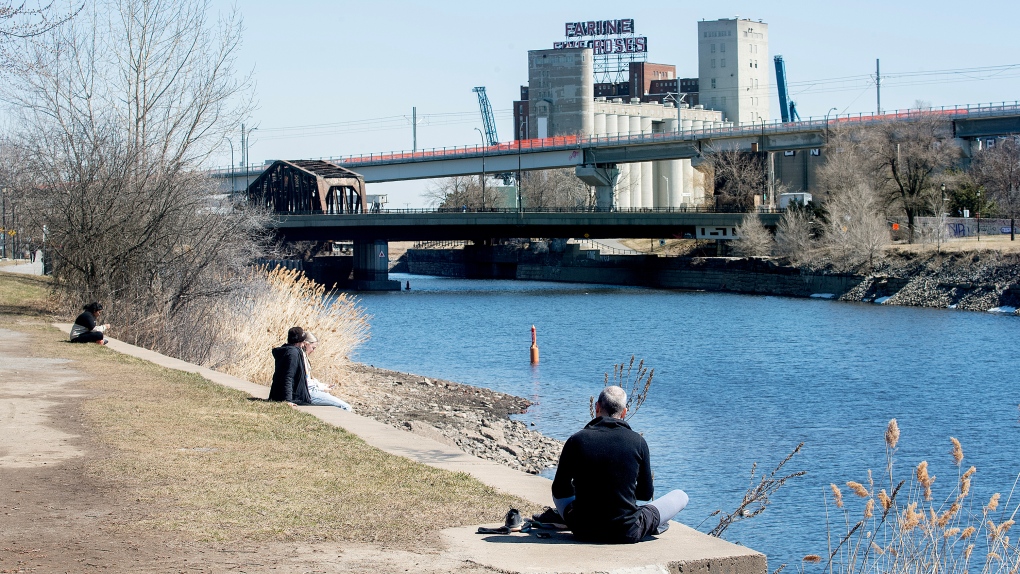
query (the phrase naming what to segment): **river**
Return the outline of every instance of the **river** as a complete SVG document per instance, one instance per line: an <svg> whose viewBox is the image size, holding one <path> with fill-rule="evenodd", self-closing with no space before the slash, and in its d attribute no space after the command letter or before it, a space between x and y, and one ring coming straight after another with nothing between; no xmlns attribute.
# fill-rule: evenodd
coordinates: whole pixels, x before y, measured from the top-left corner
<svg viewBox="0 0 1020 574"><path fill-rule="evenodd" d="M682 487L692 499L678 520L706 532L719 521L711 512L734 510L748 485L752 463L767 473L801 441L805 448L784 470L809 472L780 489L763 515L733 525L723 537L768 554L770 571L783 562L796 569L805 554L826 555L826 504L830 482L841 486L855 521L863 505L843 486L848 479L867 484L867 469L873 469L878 486L887 488L883 435L889 419L897 417L902 434L893 465L897 479L909 479L917 462L929 461L937 501L950 497L959 473L950 456L950 435L961 440L966 457L962 468L977 466L973 487L976 509L997 491L1005 503L1020 469L1020 362L1017 355L1020 320L1014 316L803 299L555 283L468 280L391 274L392 279L411 283L411 291L361 294L360 303L371 317L371 338L355 359L375 366L482 386L528 398L536 404L520 418L544 434L563 440L589 420L588 397L600 391L605 373L634 355L656 370L647 401L630 422L650 443L657 493ZM530 327L536 325L542 362L529 365ZM830 506L829 520L842 523L842 515ZM1003 508L1015 510L1020 491Z"/></svg>

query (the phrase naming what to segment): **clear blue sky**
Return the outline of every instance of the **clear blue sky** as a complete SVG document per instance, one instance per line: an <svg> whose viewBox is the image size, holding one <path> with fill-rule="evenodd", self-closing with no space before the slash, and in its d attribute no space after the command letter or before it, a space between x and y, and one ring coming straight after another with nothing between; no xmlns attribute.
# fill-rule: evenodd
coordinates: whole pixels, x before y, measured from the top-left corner
<svg viewBox="0 0 1020 574"><path fill-rule="evenodd" d="M675 64L680 77L697 77L697 20L739 16L769 23L770 55L784 55L792 93L802 116L823 116L833 106L841 113L873 112L876 92L869 78L881 58L883 109L908 108L920 99L937 106L1020 99L1020 67L986 73L975 69L1020 64L1015 24L1020 18L1020 3L1004 1L966 3L942 1L864 2L650 2L630 5L594 0L583 3L527 0L513 2L291 1L237 0L246 26L239 67L255 71L257 108L249 124L258 126L250 145L251 161L324 157L412 148L410 109L418 107L418 148L477 144L481 122L473 86L485 86L496 114L500 140L512 140L512 101L519 98L519 87L527 82L527 50L549 48L562 37L565 21L634 18L636 33L648 37L650 62ZM390 207L420 206L423 182L370 185L369 193L390 193ZM960 73L895 77L900 74L963 69ZM227 143L216 163L230 164ZM773 117L778 118L777 97L773 94ZM856 77L845 82L820 82L843 77ZM215 0L217 8L229 6L228 0Z"/></svg>

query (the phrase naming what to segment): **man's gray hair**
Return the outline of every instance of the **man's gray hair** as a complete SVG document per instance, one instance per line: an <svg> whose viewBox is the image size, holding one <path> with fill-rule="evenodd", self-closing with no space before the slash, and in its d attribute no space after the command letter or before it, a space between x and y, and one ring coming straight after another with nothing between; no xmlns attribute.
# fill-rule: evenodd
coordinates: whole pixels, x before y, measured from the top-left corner
<svg viewBox="0 0 1020 574"><path fill-rule="evenodd" d="M626 392L620 386L607 386L601 392L597 402L603 414L614 417L619 418L626 408L627 402Z"/></svg>

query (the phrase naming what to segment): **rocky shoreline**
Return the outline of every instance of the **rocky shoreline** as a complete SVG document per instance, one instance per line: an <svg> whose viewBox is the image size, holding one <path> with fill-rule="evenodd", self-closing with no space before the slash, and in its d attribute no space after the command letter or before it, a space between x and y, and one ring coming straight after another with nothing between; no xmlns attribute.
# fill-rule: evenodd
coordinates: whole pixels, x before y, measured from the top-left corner
<svg viewBox="0 0 1020 574"><path fill-rule="evenodd" d="M898 253L887 258L881 268L863 278L857 286L839 296L839 300L934 308L943 308L1020 315L1020 255L990 251L928 254Z"/></svg>
<svg viewBox="0 0 1020 574"><path fill-rule="evenodd" d="M562 442L545 436L529 427L526 423L510 419L509 415L523 413L531 404L528 400L488 389L355 363L352 369L352 381L336 393L349 402L358 413L424 437L457 447L470 454L533 474L557 464Z"/></svg>

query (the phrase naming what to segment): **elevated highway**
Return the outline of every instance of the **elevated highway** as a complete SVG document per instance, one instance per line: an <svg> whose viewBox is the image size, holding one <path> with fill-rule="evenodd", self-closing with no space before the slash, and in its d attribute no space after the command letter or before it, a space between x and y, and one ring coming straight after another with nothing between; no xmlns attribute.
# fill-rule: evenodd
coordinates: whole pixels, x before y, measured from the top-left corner
<svg viewBox="0 0 1020 574"><path fill-rule="evenodd" d="M613 137L586 137L570 136L525 140L488 146L473 145L417 151L371 153L329 158L323 158L364 175L365 183L373 183L469 175L590 166L602 166L662 160L695 158L708 149L751 151L754 146L761 151L774 152L824 147L828 131L838 125L870 125L892 121L907 121L932 114L940 115L950 122L955 137L962 140L974 140L1020 133L1020 102L992 105L965 105L922 111L905 111L874 115L840 115L825 119L812 118L799 122L747 125L739 127ZM210 175L229 183L223 187L240 192L261 173L262 166L250 166L246 175L244 168L211 170Z"/></svg>

